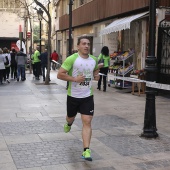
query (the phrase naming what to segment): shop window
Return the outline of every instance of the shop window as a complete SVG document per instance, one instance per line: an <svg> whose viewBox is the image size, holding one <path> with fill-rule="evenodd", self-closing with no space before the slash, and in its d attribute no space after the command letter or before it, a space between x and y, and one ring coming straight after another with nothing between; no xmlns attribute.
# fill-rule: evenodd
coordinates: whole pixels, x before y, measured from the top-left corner
<svg viewBox="0 0 170 170"><path fill-rule="evenodd" d="M15 0L15 8L20 8L21 5L20 0Z"/></svg>
<svg viewBox="0 0 170 170"><path fill-rule="evenodd" d="M7 1L2 2L4 3L4 8L8 8L8 1Z"/></svg>
<svg viewBox="0 0 170 170"><path fill-rule="evenodd" d="M9 8L10 7L11 8L15 8L15 1L13 0L11 1L10 2Z"/></svg>
<svg viewBox="0 0 170 170"><path fill-rule="evenodd" d="M20 3L23 1L20 0L0 0L0 8L19 8L20 7Z"/></svg>

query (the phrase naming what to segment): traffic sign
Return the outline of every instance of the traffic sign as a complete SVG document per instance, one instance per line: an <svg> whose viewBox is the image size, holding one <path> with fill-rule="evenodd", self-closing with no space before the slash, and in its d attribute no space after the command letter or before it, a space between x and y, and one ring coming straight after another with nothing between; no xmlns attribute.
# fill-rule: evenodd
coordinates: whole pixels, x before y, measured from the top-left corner
<svg viewBox="0 0 170 170"><path fill-rule="evenodd" d="M31 32L27 32L27 38L30 38L31 36Z"/></svg>

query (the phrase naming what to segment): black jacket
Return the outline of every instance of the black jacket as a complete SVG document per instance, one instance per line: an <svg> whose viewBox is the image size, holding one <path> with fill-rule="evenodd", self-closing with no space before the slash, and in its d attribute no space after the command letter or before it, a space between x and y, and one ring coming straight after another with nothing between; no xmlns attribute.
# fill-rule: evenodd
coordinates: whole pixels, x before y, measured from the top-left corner
<svg viewBox="0 0 170 170"><path fill-rule="evenodd" d="M46 52L43 53L42 52L39 58L41 61L41 65L44 66L45 64L45 67L48 63L48 53Z"/></svg>
<svg viewBox="0 0 170 170"><path fill-rule="evenodd" d="M17 65L15 58L16 54L17 53L13 52L9 54L11 55L11 65L14 65L12 66Z"/></svg>

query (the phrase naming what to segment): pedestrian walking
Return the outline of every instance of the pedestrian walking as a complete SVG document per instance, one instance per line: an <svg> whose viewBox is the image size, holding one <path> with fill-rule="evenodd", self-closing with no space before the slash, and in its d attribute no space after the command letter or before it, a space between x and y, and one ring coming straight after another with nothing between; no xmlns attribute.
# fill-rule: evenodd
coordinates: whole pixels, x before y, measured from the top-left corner
<svg viewBox="0 0 170 170"><path fill-rule="evenodd" d="M41 71L41 62L39 58L40 55L39 48L38 46L34 53L33 57L34 67L35 71L34 69L35 75L36 80L40 80L39 75L40 77Z"/></svg>
<svg viewBox="0 0 170 170"><path fill-rule="evenodd" d="M47 71L48 59L48 53L46 48L42 54L40 54L41 65L43 78L43 81L45 81L45 68ZM49 79L50 81L50 78Z"/></svg>
<svg viewBox="0 0 170 170"><path fill-rule="evenodd" d="M0 49L0 84L3 84L3 79L5 67L5 64L3 64L7 62L6 61L4 54L3 56L3 52L1 48Z"/></svg>
<svg viewBox="0 0 170 170"><path fill-rule="evenodd" d="M32 78L34 78L36 73L35 68L34 61L34 57L35 49L33 49L33 52L31 56L31 63L34 77Z"/></svg>
<svg viewBox="0 0 170 170"><path fill-rule="evenodd" d="M13 79L17 78L17 63L15 59L16 53L16 51L13 47L11 54L10 52L11 58L11 78L15 78Z"/></svg>
<svg viewBox="0 0 170 170"><path fill-rule="evenodd" d="M7 48L5 46L3 49L3 53L6 59L7 60L8 60L7 64L5 64L4 78L4 82L7 81L7 83L10 83L9 77L10 71L10 69L11 57Z"/></svg>
<svg viewBox="0 0 170 170"><path fill-rule="evenodd" d="M27 56L24 52L23 54L23 49L22 47L18 53L17 53L15 58L17 63L17 72L18 70L17 75L17 80L18 82L21 74L21 80L24 81L25 81L25 66L27 62Z"/></svg>
<svg viewBox="0 0 170 170"><path fill-rule="evenodd" d="M59 59L59 57L55 49L54 51L51 55L51 60L53 60L57 62ZM55 62L52 62L52 69L55 70L57 65Z"/></svg>
<svg viewBox="0 0 170 170"><path fill-rule="evenodd" d="M83 124L82 133L83 144L84 150L82 154L82 158L86 159L84 160L92 161L90 146L91 137L92 133L91 122L93 117L94 111L94 103L93 96L92 83L92 79L98 80L99 79L98 70L98 63L96 57L93 56L89 54L90 46L90 41L88 37L84 36L78 38L77 46L78 50L78 53L75 53L68 57L67 58L61 66L58 73L57 78L64 80L69 82L67 97L67 111L66 122L64 126L64 131L65 133L69 132L76 116L78 111L81 115L82 123Z"/></svg>
<svg viewBox="0 0 170 170"><path fill-rule="evenodd" d="M102 61L101 62L100 64L102 63L103 65L100 69L100 75L101 73L100 78L98 82L98 86L97 89L100 90L101 90L101 83L103 78L103 91L106 92L107 82L106 82L108 71L108 70L110 63L109 48L106 46L104 46L101 50L101 52L98 58L98 62Z"/></svg>

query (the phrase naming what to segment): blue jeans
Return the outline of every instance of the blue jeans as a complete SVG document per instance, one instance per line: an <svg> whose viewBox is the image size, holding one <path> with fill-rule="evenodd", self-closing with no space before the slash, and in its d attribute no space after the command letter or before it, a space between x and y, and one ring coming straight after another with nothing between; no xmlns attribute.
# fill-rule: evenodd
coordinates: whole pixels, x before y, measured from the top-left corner
<svg viewBox="0 0 170 170"><path fill-rule="evenodd" d="M20 76L21 74L21 79L24 80L25 78L25 65L17 65L18 74L17 75L18 80Z"/></svg>

